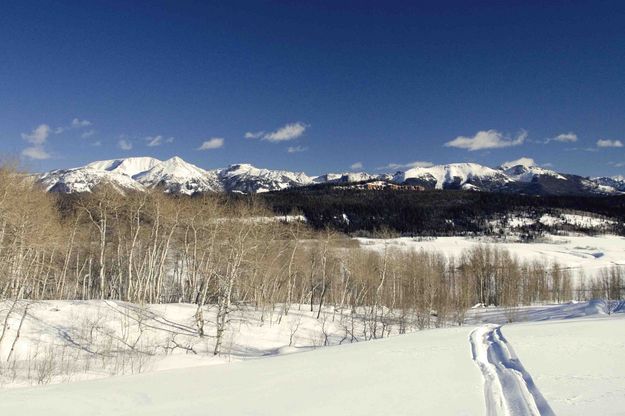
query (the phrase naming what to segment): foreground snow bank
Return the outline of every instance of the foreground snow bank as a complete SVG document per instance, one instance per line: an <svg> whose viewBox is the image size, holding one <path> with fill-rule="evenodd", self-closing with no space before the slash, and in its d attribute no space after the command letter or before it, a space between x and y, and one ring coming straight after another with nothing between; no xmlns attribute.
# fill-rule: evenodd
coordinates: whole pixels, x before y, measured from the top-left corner
<svg viewBox="0 0 625 416"><path fill-rule="evenodd" d="M206 337L199 337L196 323L196 305L180 304L139 305L113 301L19 301L8 318L5 334L0 343L0 387L22 387L32 385L51 384L176 368L211 365L303 351L324 346L360 341L362 332L362 323L330 308L323 309L319 320L316 312L310 312L307 305L293 305L286 316L278 307L264 311L242 306L232 313L220 356L213 357L215 310L209 306L204 308L205 328ZM8 312L12 307L13 301L0 302L0 334Z"/></svg>
<svg viewBox="0 0 625 416"><path fill-rule="evenodd" d="M527 323L503 326L503 330L509 342L513 345L516 352L557 415L622 415L625 411L625 315L620 313L614 315L591 318Z"/></svg>
<svg viewBox="0 0 625 416"><path fill-rule="evenodd" d="M147 307L111 302L42 302L32 305L14 354L34 373L40 371L32 357L48 351L79 357L76 369L89 365L88 373L68 374L70 381L88 377L106 377L111 366L96 367L115 351L125 364L137 365L146 352L153 352L151 366L144 363L143 373L34 388L5 390L0 401L0 414L55 415L183 415L226 414L230 415L405 414L467 415L484 414L548 414L550 408L557 414L620 414L625 404L625 301L606 303L600 300L508 309L475 307L467 316L468 327L436 329L378 340L315 349L328 337L331 345L339 344L345 335L337 320L314 318L309 312L293 310L278 323L268 312L262 321L249 310L233 329L228 355L218 358L210 357L210 338L198 338L193 332L193 305L154 305ZM115 349L134 344L129 356ZM173 345L172 338L178 345L191 347L198 355ZM18 322L10 322L10 339ZM232 360L239 361L224 365L207 366ZM121 363L113 361L113 368Z"/></svg>
<svg viewBox="0 0 625 416"><path fill-rule="evenodd" d="M0 403L0 414L57 415L207 415L322 415L326 414L381 415L385 414L400 415L428 414L445 415L482 415L484 406L480 372L471 360L468 342L469 328L450 328L428 331L380 340L325 348L309 352L230 364L223 366L202 367L60 385L6 391Z"/></svg>

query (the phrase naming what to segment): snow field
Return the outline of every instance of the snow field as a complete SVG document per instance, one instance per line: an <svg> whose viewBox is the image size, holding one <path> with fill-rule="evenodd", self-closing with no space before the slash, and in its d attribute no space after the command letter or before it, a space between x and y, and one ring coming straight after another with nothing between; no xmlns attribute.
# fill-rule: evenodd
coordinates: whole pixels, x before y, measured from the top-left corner
<svg viewBox="0 0 625 416"><path fill-rule="evenodd" d="M470 328L448 328L427 331L379 340L324 348L309 352L209 367L198 367L37 388L17 389L4 392L0 405L0 414L63 415L207 415L317 415L321 414L368 415L392 414L397 415L480 415L484 410L480 373L471 360L467 341Z"/></svg>
<svg viewBox="0 0 625 416"><path fill-rule="evenodd" d="M503 331L536 383L556 414L561 415L623 415L625 411L625 314L619 313L611 316L601 315L591 318L554 321L535 322L504 326Z"/></svg>
<svg viewBox="0 0 625 416"><path fill-rule="evenodd" d="M449 257L459 257L465 251L478 246L487 244L493 247L507 250L514 256L523 261L537 261L551 263L557 263L561 266L569 269L575 274L582 270L586 277L592 278L597 276L602 269L609 268L614 266L625 267L625 237L610 235L600 236L548 236L549 242L533 243L508 242L491 238L443 237L424 239L406 237L390 239L377 239L361 238L357 239L362 247L381 252L386 245L392 249L415 250L424 250L430 252L440 252Z"/></svg>
<svg viewBox="0 0 625 416"><path fill-rule="evenodd" d="M386 414L487 415L618 414L625 405L625 330L625 302L614 302L609 306L600 300L519 308L514 316L524 323L500 324L509 320L509 311L501 308L474 308L466 319L472 326L434 329L372 341L338 345L344 334L336 327L330 331L331 314L326 315L324 331L319 330L309 312L293 310L279 324L266 313L263 326L257 321L239 325L229 355L218 358L210 357L209 339L192 344L198 355L178 350L156 360L146 373L38 387L6 390L0 403L0 414L57 415L199 415L204 414L253 415L303 415L322 414L373 415ZM85 348L78 339L64 335L76 321L76 310L84 317L116 317L121 313L111 308L132 309L136 305L106 302L59 302L42 302L32 306L32 315L18 344L27 350L32 337L49 327L57 331L47 335L57 342L72 342L75 348ZM143 325L154 329L151 345L164 332L184 334L194 305L157 305L141 309L146 317ZM323 344L324 332L331 338L331 347L312 349ZM287 345L294 326L298 326L293 347ZM111 326L120 324L113 318Z"/></svg>

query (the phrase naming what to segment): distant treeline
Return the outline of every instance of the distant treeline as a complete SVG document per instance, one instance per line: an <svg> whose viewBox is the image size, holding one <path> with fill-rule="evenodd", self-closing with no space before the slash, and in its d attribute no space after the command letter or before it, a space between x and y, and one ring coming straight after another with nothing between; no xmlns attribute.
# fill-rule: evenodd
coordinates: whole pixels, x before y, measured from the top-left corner
<svg viewBox="0 0 625 416"><path fill-rule="evenodd" d="M318 229L329 227L346 233L371 232L381 229L391 229L405 235L428 235L493 234L501 231L493 226L493 220L504 220L520 214L537 219L546 214L558 215L563 212L588 213L616 220L616 224L610 226L609 232L625 235L623 224L625 217L625 196L534 196L519 194L447 190L408 191L396 190L361 190L337 189L330 186L318 186L307 188L296 188L259 195L275 213L282 215L297 212L304 214L310 225ZM556 227L540 224L525 228L527 233L556 232L561 230ZM593 232L582 227L573 227L565 231Z"/></svg>

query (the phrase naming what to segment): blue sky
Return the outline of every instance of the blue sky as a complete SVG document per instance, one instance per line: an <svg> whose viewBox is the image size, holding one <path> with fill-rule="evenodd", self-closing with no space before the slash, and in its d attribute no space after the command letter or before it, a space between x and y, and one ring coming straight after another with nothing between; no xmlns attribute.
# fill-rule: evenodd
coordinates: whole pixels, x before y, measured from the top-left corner
<svg viewBox="0 0 625 416"><path fill-rule="evenodd" d="M557 170L594 176L625 174L625 1L460 1L456 2L226 1L4 1L0 5L0 154L20 158L26 168L37 171L82 165L90 161L128 156L181 157L204 168L220 167L245 161L261 167L303 170L311 174L351 170L394 170L402 165L472 161L492 166L526 156Z"/></svg>

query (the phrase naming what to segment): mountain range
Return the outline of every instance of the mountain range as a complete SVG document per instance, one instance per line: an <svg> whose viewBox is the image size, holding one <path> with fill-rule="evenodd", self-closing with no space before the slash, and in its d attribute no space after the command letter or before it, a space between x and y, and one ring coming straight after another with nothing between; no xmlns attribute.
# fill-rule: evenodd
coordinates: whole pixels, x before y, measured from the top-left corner
<svg viewBox="0 0 625 416"><path fill-rule="evenodd" d="M318 176L310 176L305 173L257 168L249 164L235 164L223 169L205 170L176 157L163 161L149 157L133 157L94 162L82 167L50 171L36 176L35 180L49 192L74 193L89 192L99 185L108 184L122 191L129 190L140 191L153 188L161 189L169 193L191 195L198 193L221 192L259 193L320 184L346 184L374 180L383 180L400 184L423 186L427 189L457 189L496 192L514 192L537 195L625 194L625 177L588 178L577 175L560 173L534 165L528 161L522 160L493 168L474 163L456 163L426 167L418 167L393 173L372 174L363 172L331 173Z"/></svg>

